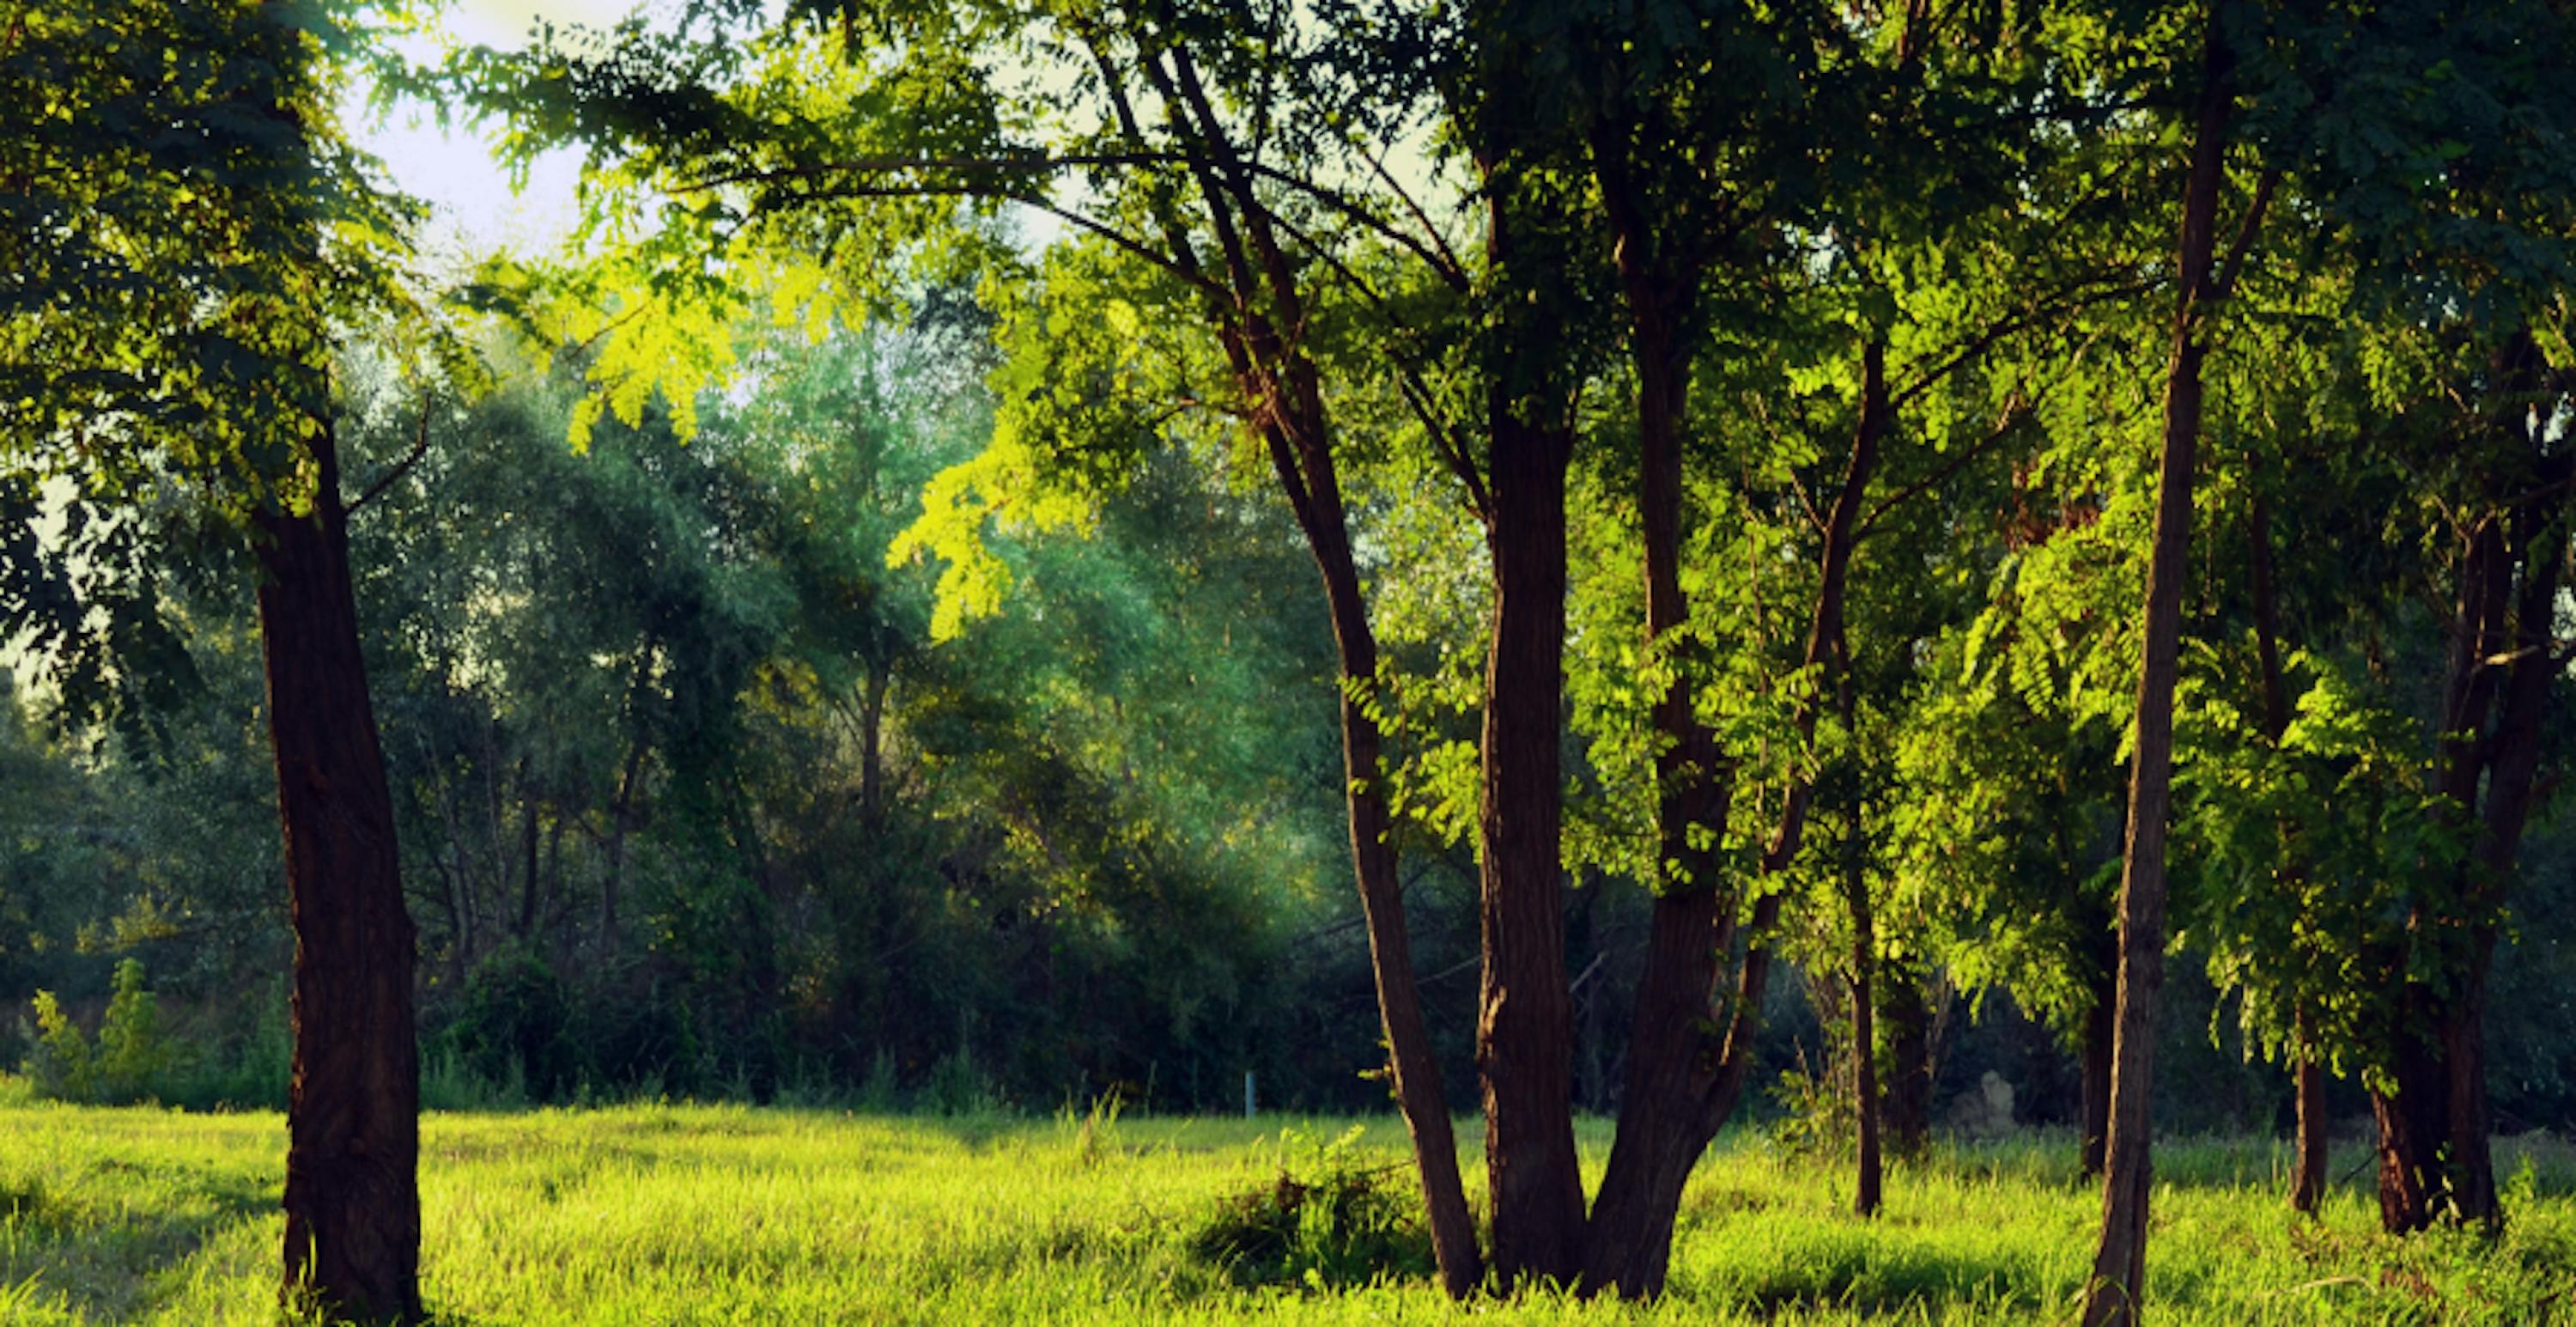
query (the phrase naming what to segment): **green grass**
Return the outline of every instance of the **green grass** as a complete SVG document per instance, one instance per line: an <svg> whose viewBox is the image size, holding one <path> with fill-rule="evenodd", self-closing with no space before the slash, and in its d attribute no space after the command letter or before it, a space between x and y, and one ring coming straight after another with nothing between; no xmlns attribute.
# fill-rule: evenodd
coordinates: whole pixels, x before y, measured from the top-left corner
<svg viewBox="0 0 2576 1327"><path fill-rule="evenodd" d="M1287 1169L1311 1178L1322 1147L1345 1123L1224 1120L935 1120L721 1107L646 1105L593 1111L429 1116L424 1127L425 1291L443 1323L892 1323L1154 1321L1420 1322L1466 1317L1420 1277L1257 1285L1211 1254L1210 1225ZM1841 1166L1781 1155L1751 1137L1727 1139L1689 1188L1670 1295L1649 1310L1536 1297L1473 1308L1477 1322L2012 1323L2064 1321L2087 1264L2098 1195L2073 1183L2064 1137L1952 1148L1892 1174L1886 1214L1869 1224L1843 1214L1850 1183ZM142 1109L0 1106L0 1322L273 1323L283 1131L277 1115L186 1115ZM2201 1143L2163 1147L2150 1270L2158 1323L2542 1323L2576 1315L2576 1154L2563 1145L2505 1143L2499 1168L2514 1177L2510 1231L2493 1246L2452 1232L2402 1242L2377 1236L2367 1192L2338 1190L2321 1224L2295 1220L2279 1201L2288 1158L2271 1143ZM1363 1174L1400 1161L1401 1131L1374 1120L1340 1160ZM1608 1130L1586 1124L1585 1153L1597 1166Z"/></svg>

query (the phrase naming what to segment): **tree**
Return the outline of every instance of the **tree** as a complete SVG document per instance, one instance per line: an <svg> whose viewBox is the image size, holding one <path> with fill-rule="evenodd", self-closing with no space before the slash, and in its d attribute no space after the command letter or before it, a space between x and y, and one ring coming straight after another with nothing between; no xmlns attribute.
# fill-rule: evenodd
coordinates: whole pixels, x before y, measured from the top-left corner
<svg viewBox="0 0 2576 1327"><path fill-rule="evenodd" d="M6 84L9 204L0 456L22 501L60 504L79 531L113 530L114 570L146 583L153 574L151 532L166 500L256 558L270 725L295 937L295 1064L286 1191L285 1289L338 1315L417 1320L416 1065L411 992L412 928L403 906L390 806L358 639L330 378L332 328L400 309L401 211L375 192L330 123L331 70L349 15L274 4L214 7L137 3L21 17L0 66ZM52 549L12 546L39 564L17 573L56 592L15 602L42 655L78 684L112 676L121 644L161 638L148 588L87 604L75 595L78 536Z"/></svg>

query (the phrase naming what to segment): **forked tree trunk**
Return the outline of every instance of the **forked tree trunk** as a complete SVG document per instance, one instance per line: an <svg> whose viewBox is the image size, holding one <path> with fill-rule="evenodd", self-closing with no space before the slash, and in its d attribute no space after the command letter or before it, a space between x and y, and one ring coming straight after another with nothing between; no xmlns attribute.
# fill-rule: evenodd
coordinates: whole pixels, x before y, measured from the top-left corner
<svg viewBox="0 0 2576 1327"><path fill-rule="evenodd" d="M1775 892L1757 901L1731 1000L1719 998L1719 970L1729 950L1733 901L1726 891L1712 888L1670 888L1655 900L1632 1033L1630 1085L1607 1169L1591 1216L1582 1287L1588 1294L1610 1289L1627 1298L1649 1298L1663 1289L1681 1197L1690 1172L1740 1099L1772 960L1766 942L1781 901ZM1884 343L1874 340L1864 349L1861 412L1844 481L1826 522L1817 600L1805 649L1805 664L1822 671L1842 662L1843 607L1861 507L1893 415L1886 384ZM1812 788L1804 777L1789 786L1763 867L1767 873L1784 869L1796 857ZM1663 824L1667 838L1705 814L1722 824L1731 782L1713 781L1719 799L1702 809L1671 800L1688 782L1667 782ZM1674 751L1702 750L1713 769L1715 745L1693 725L1685 732L1696 746L1674 745ZM1812 736L1817 708L1803 705L1796 720L1802 737Z"/></svg>
<svg viewBox="0 0 2576 1327"><path fill-rule="evenodd" d="M417 1279L420 1228L416 1173L418 1081L413 1005L414 933L400 886L392 808L369 696L350 576L335 445L328 423L309 435L319 477L310 515L269 512L260 517L262 582L258 600L295 947L284 1267L289 1302L308 1296L333 1318L413 1322L423 1315Z"/></svg>
<svg viewBox="0 0 2576 1327"><path fill-rule="evenodd" d="M2146 585L2145 629L2120 907L2121 946L2102 1227L2082 1319L2086 1327L2132 1326L2142 1320L2151 1181L2151 1108L2155 1003L2162 979L2173 713L2198 437L2202 413L2202 377L2209 309L2224 293L2213 269L2218 203L2223 182L2232 60L2218 15L2208 13L2205 58L2181 228L2178 269L2182 294L2167 382L2155 528Z"/></svg>
<svg viewBox="0 0 2576 1327"><path fill-rule="evenodd" d="M2419 944L2455 935L2450 988L2407 982L2394 1035L2398 1099L2373 1101L2382 1129L2379 1175L2383 1226L2394 1232L2414 1230L2443 1215L2493 1234L2502 1224L2489 1143L2491 1120L2484 1079L2483 1014L2496 930L2532 803L2548 696L2561 669L2554 635L2555 604L2565 574L2567 493L2576 457L2546 454L2534 420L2547 421L2557 404L2541 395L2541 360L2528 329L2517 329L2489 359L2489 384L2498 397L2484 497L2497 509L2471 532L2459 577L2435 785L2474 837L2454 889L2455 911L2420 905L2413 920ZM2406 970L2393 954L2391 972Z"/></svg>

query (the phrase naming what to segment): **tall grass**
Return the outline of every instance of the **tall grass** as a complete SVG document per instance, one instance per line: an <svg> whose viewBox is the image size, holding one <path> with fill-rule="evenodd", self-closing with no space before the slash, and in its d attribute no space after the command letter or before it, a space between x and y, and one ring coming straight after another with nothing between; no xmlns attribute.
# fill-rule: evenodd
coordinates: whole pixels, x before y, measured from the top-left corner
<svg viewBox="0 0 2576 1327"><path fill-rule="evenodd" d="M444 1324L1129 1322L1415 1322L1463 1318L1423 1275L1417 1248L1379 1207L1335 1226L1333 1175L1394 1180L1349 1201L1413 1203L1395 1121L1329 1121L1122 1118L1112 1109L1039 1120L988 1115L897 1118L822 1111L647 1104L592 1110L430 1115L424 1124L425 1291ZM2065 1320L2087 1266L2098 1194L2072 1180L2072 1140L2045 1135L1948 1149L1893 1174L1885 1214L1866 1224L1844 1214L1850 1183L1838 1165L1783 1153L1750 1136L1727 1139L1690 1185L1669 1296L1648 1309L1540 1297L1477 1306L1476 1322L2042 1323ZM208 1116L0 1100L0 1321L131 1322L274 1323L283 1125L275 1114ZM2576 1154L2563 1144L2507 1142L2499 1161L2512 1189L2513 1224L2493 1246L2454 1232L2397 1242L2378 1235L2368 1193L2338 1188L2317 1224L2294 1218L2280 1202L2287 1156L2272 1143L2211 1140L2162 1147L2150 1277L2160 1323L2545 1323L2563 1318L2576 1285ZM1285 1182L1315 1198L1257 1245L1224 1232L1278 1215L1251 1199ZM1607 1127L1587 1123L1581 1141L1595 1167L1606 1151Z"/></svg>

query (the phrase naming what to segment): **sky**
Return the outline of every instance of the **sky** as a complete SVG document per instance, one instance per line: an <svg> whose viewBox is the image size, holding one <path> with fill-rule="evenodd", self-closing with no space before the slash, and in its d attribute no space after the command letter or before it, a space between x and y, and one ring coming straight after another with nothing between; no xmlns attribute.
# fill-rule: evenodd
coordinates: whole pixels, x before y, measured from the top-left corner
<svg viewBox="0 0 2576 1327"><path fill-rule="evenodd" d="M442 131L423 110L398 110L382 122L362 105L364 89L354 89L344 118L358 144L384 162L397 188L433 206L425 247L435 257L468 257L496 247L543 248L561 238L573 224L579 156L569 151L550 154L531 170L524 190L515 197L489 143L490 130L462 126ZM508 50L525 47L532 27L541 20L560 26L607 27L635 7L635 0L452 0L442 23L449 39L459 45L486 45ZM437 46L425 42L409 54L422 62L435 58Z"/></svg>

